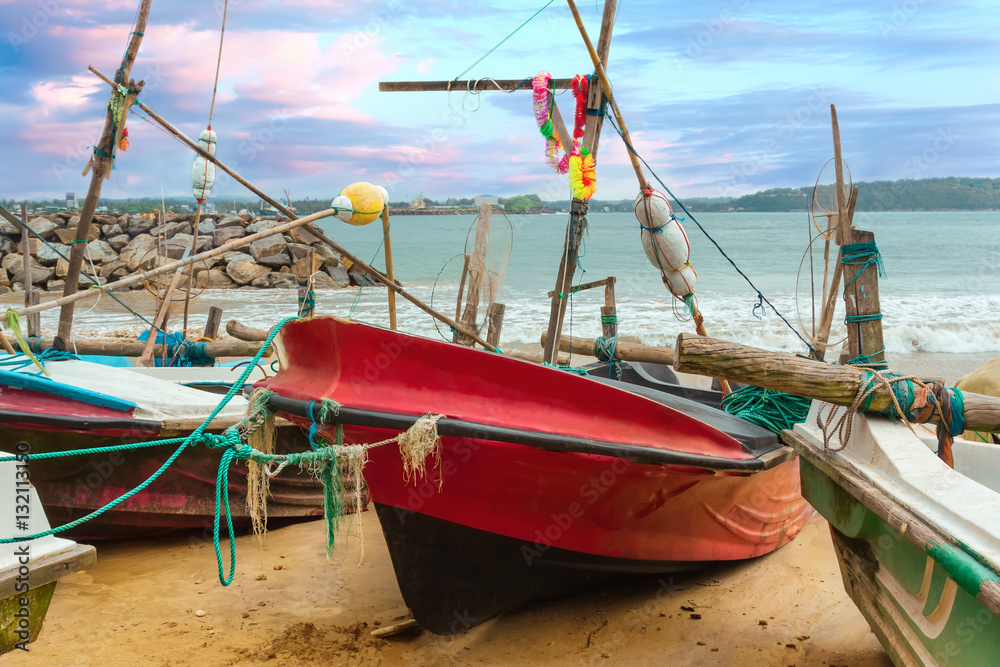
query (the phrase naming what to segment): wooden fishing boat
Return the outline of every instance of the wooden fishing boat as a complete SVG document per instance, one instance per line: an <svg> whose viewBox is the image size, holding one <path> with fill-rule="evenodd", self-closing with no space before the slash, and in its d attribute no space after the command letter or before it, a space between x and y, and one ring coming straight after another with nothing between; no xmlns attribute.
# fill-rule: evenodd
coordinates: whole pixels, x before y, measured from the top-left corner
<svg viewBox="0 0 1000 667"><path fill-rule="evenodd" d="M954 470L936 456L937 438L914 434L906 425L878 416L856 416L847 443L834 436L827 448L816 422L818 403L814 403L808 420L782 435L800 454L803 496L829 521L845 587L896 665L994 665L1000 652L1000 447L991 444L957 439L953 442Z"/></svg>
<svg viewBox="0 0 1000 667"><path fill-rule="evenodd" d="M318 318L287 323L276 342L282 371L258 385L276 391L270 406L303 425L318 419L314 403L326 397L342 405L329 422L319 424L328 441L333 442L332 423L344 424L346 443L374 443L404 432L424 414L444 415L437 423L442 449L439 465L430 460L426 478L407 479L398 446L371 448L364 474L380 520L402 595L422 627L440 634L458 633L531 599L556 595L619 573L668 572L764 555L793 539L812 513L799 493L798 469L793 452L770 432L719 410L718 406L685 398L681 386L672 392L577 375L501 355L333 318Z"/></svg>
<svg viewBox="0 0 1000 667"><path fill-rule="evenodd" d="M185 437L206 419L221 399L218 395L121 368L109 367L78 360L44 361L52 379L40 375L32 364L15 371L0 369L0 439L5 443L27 442L33 454L107 446L153 439ZM73 536L91 538L137 537L177 529L209 529L213 522L218 453L202 447L189 447L157 481L108 512L74 530ZM127 451L37 460L32 463L32 481L39 489L51 520L58 525L84 516L135 487L158 469L177 447L163 446ZM322 484L294 467L284 470L271 481L270 518L281 520L322 515ZM286 422L278 425L276 452L302 451L308 448L308 439L301 429ZM208 430L217 434L241 420L247 409L247 399L237 395L214 419ZM246 463L234 462L229 478L230 492L235 498L246 495ZM250 516L244 503L233 503L233 516L238 525L249 526ZM1 356L1 362L24 357Z"/></svg>
<svg viewBox="0 0 1000 667"><path fill-rule="evenodd" d="M38 639L58 578L90 566L96 561L96 552L93 546L80 545L73 541L51 535L26 542L11 544L0 544L0 654L15 650L28 650L27 644ZM25 478L17 462L0 463L0 486L5 492L0 500L0 519L3 523L0 536L6 538L43 532L50 528L36 490ZM11 456L14 452L0 452L0 456Z"/></svg>

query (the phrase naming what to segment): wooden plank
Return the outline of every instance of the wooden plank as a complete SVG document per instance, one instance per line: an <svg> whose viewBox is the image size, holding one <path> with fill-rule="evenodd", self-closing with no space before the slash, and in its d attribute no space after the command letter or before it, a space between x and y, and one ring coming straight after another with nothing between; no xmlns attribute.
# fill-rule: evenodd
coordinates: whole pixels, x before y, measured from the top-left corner
<svg viewBox="0 0 1000 667"><path fill-rule="evenodd" d="M500 337L505 309L505 304L499 303L493 303L489 305L488 314L488 326L487 341L495 347L499 346Z"/></svg>
<svg viewBox="0 0 1000 667"><path fill-rule="evenodd" d="M609 339L617 336L617 317L616 306L605 306L601 307L601 314L602 336Z"/></svg>
<svg viewBox="0 0 1000 667"><path fill-rule="evenodd" d="M667 347L658 347L620 341L616 345L614 358L625 361L646 362L670 365L674 364L675 356L674 349ZM571 336L561 336L559 343L559 350L568 353L595 357L594 351L597 341L596 339ZM542 334L542 341L544 345L547 334Z"/></svg>
<svg viewBox="0 0 1000 667"><path fill-rule="evenodd" d="M554 96L551 92L548 94L551 113L551 117L554 129L562 144L564 150L567 154L572 152L573 142L573 138L564 121Z"/></svg>
<svg viewBox="0 0 1000 667"><path fill-rule="evenodd" d="M603 287L607 288L609 280L615 280L612 278L608 278L581 284L571 289L571 292L575 294L581 291L587 290L598 287ZM551 298L556 295L556 291L551 291L546 295Z"/></svg>
<svg viewBox="0 0 1000 667"><path fill-rule="evenodd" d="M206 324L202 337L210 339L213 341L218 338L219 329L223 312L222 308L212 306L209 310L208 318Z"/></svg>
<svg viewBox="0 0 1000 667"><path fill-rule="evenodd" d="M877 315L881 313L878 284L878 272L876 266L872 265L859 272L863 268L864 264L848 264L844 266L845 294L845 309L848 317ZM885 361L883 333L881 320L872 320L859 322L847 322L848 342L848 354L850 359L856 359L862 354L873 362ZM875 237L873 232L859 230L851 230L851 244L874 242Z"/></svg>
<svg viewBox="0 0 1000 667"><path fill-rule="evenodd" d="M388 201L381 215L382 223L382 227L384 235L384 245L386 269L386 276L390 282L394 282L394 278L392 252L389 215L388 210ZM397 318L396 311L395 292L391 289L387 291L388 299L390 330L397 330Z"/></svg>
<svg viewBox="0 0 1000 667"><path fill-rule="evenodd" d="M673 367L677 371L737 381L843 406L851 406L866 373L855 367L831 364L686 333L681 333L677 340ZM1000 432L1000 398L964 392L966 429L987 432ZM880 385L876 389L869 412L881 412L893 405L892 391ZM931 424L939 420L936 411L931 418Z"/></svg>
<svg viewBox="0 0 1000 667"><path fill-rule="evenodd" d="M483 203L480 210L473 252L470 258L468 291L466 297L466 305L460 321L465 328L473 331L477 329L478 313L478 305L481 290L486 271L486 257L492 212L491 204ZM470 336L460 335L458 343L471 346L474 342Z"/></svg>
<svg viewBox="0 0 1000 667"><path fill-rule="evenodd" d="M75 342L74 349L83 355L100 355L124 357L138 357L142 352L145 346L145 342L132 340L83 338ZM254 342L228 339L205 344L205 354L211 358L230 357L253 357L260 349L260 341ZM152 355L162 355L168 351L168 344L154 344ZM42 339L39 343L41 349L51 349L54 345L54 339Z"/></svg>
<svg viewBox="0 0 1000 667"><path fill-rule="evenodd" d="M36 312L27 316L27 330L29 338L41 335L40 314ZM26 301L28 306L37 306L40 302L40 291L33 289L26 294Z"/></svg>
<svg viewBox="0 0 1000 667"><path fill-rule="evenodd" d="M67 550L54 553L47 554L37 558L32 557L28 582L31 588L35 589L57 580L66 575L88 568L96 562L96 550L94 546L76 544ZM0 580L0 600L17 594L19 581L24 583L25 579L20 579L18 567L7 568Z"/></svg>
<svg viewBox="0 0 1000 667"><path fill-rule="evenodd" d="M23 276L23 287L25 294L25 306L31 305L29 295L33 288L33 277L31 269L30 242L28 227L27 210L26 205L22 204L21 250L22 256Z"/></svg>
<svg viewBox="0 0 1000 667"><path fill-rule="evenodd" d="M525 79L496 79L486 78L475 80L449 81L379 81L379 92L415 92L438 91L479 91L502 90L507 91L522 90L530 92L532 88L531 83L533 76ZM563 79L553 79L552 84L555 89L571 89L572 78Z"/></svg>
<svg viewBox="0 0 1000 667"><path fill-rule="evenodd" d="M153 367L155 364L152 351L159 333L162 332L164 336L164 342L166 342L166 329L165 325L171 305L173 295L184 272L180 269L175 272L163 298L161 305L148 332L148 336L143 349L136 363L140 367Z"/></svg>
<svg viewBox="0 0 1000 667"><path fill-rule="evenodd" d="M103 131L92 156L93 172L87 195L80 213L80 219L76 228L76 238L71 247L68 272L65 281L63 297L73 297L78 291L80 273L84 258L85 244L99 199L104 180L110 173L113 163L109 156L115 154L116 140L112 111L109 106L106 116ZM129 42L116 78L129 90L132 101L144 85L143 80L137 83L130 79L130 74L144 34L152 0L141 0L134 29L130 34ZM57 349L66 350L71 337L75 300L67 300L61 305L57 336ZM123 131L128 113L128 106L123 112L122 127L118 129Z"/></svg>

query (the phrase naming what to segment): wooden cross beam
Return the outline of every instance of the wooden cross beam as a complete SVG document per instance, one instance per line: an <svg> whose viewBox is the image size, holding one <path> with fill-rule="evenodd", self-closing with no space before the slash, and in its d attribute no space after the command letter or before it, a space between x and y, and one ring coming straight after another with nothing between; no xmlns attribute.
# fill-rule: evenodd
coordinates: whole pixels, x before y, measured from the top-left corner
<svg viewBox="0 0 1000 667"><path fill-rule="evenodd" d="M477 92L493 90L500 90L510 92L518 90L532 91L531 82L533 77L528 77L524 79L498 79L486 78L475 80L453 81L419 81L379 82L379 92L449 91L462 91ZM551 84L553 89L570 89L572 79L552 79Z"/></svg>

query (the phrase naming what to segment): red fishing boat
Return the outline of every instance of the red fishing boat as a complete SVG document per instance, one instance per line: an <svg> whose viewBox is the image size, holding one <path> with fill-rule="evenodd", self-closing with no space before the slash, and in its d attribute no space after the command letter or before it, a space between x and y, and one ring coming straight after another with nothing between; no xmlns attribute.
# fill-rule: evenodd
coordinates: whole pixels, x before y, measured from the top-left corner
<svg viewBox="0 0 1000 667"><path fill-rule="evenodd" d="M439 465L429 459L426 478L407 479L399 449L394 445L372 448L364 474L380 520L403 597L424 629L443 634L458 633L531 599L559 594L616 573L667 572L765 555L793 539L812 513L800 494L798 468L793 452L770 432L720 410L718 392L695 392L663 380L663 366L642 385L577 375L496 354L328 317L287 323L278 340L281 372L260 384L276 392L270 404L282 414L305 425L318 419L315 402L328 397L341 405L336 416L319 426L332 443L332 423L343 424L347 443L375 443L405 431L424 414L443 415L436 424L443 446Z"/></svg>
<svg viewBox="0 0 1000 667"><path fill-rule="evenodd" d="M120 445L126 443L187 436L209 416L221 399L219 395L133 372L74 359L42 361L51 377L42 376L31 362L19 356L0 356L0 362L23 362L18 370L0 369L0 440L8 450L25 441L33 454ZM220 454L203 447L189 447L155 482L102 515L68 532L76 538L138 538L177 529L211 530L215 510L215 486ZM176 449L177 445L32 460L31 479L39 491L51 524L58 526L86 515L125 494L155 472ZM270 482L269 518L282 520L323 515L322 484L296 468L285 469ZM278 426L276 451L280 453L308 450L308 438L301 428L287 423ZM247 411L247 400L238 395L215 417L208 430L217 433L238 422ZM235 498L246 497L246 462L232 462L229 478L230 494ZM233 502L232 509L235 525L249 527L251 519L245 503Z"/></svg>

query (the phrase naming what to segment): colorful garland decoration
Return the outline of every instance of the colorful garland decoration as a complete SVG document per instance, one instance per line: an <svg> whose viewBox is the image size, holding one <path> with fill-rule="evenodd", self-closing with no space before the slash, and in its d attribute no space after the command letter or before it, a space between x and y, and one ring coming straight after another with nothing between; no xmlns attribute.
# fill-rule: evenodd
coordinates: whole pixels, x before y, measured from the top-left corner
<svg viewBox="0 0 1000 667"><path fill-rule="evenodd" d="M549 105L549 90L551 82L551 76L548 72L543 70L538 73L532 80L533 98L533 107L536 120L540 132L546 140L545 153L547 163L558 173L568 173L568 158L565 153L560 161L558 155L559 151L564 149L559 137L552 124Z"/></svg>
<svg viewBox="0 0 1000 667"><path fill-rule="evenodd" d="M583 200L589 200L595 193L597 189L596 180L596 166L595 161L588 148L575 146L569 161L569 176L571 189L574 197Z"/></svg>
<svg viewBox="0 0 1000 667"><path fill-rule="evenodd" d="M576 75L572 81L572 91L576 101L573 137L575 143L583 136L587 110L587 100L589 93L589 77L586 75Z"/></svg>

